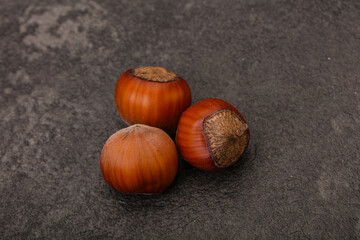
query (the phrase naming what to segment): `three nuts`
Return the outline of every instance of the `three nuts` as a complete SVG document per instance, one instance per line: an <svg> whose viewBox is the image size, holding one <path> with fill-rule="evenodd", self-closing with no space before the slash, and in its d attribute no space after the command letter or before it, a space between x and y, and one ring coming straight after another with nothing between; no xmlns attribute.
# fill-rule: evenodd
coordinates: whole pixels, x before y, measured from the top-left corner
<svg viewBox="0 0 360 240"><path fill-rule="evenodd" d="M249 128L246 121L238 110L230 104L220 99L205 99L191 106L191 91L185 80L176 74L164 68L158 67L142 67L128 70L118 79L115 89L115 101L118 112L122 119L129 125L134 124L115 133L107 141L102 149L100 164L103 177L109 185L118 191L125 193L155 194L160 193L170 185L176 176L178 168L178 160L176 148L174 143L168 134L172 135L176 132L176 144L184 159L193 166L206 171L212 171L226 168L236 163L248 146L250 135Z"/></svg>

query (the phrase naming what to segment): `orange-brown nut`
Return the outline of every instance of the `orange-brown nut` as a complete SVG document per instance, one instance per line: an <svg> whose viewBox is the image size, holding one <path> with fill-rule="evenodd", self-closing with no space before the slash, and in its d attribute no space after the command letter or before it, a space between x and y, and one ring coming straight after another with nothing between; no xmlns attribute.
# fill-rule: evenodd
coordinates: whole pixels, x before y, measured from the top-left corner
<svg viewBox="0 0 360 240"><path fill-rule="evenodd" d="M128 70L118 79L115 89L115 101L118 112L123 120L129 124L144 124L160 128L169 133L175 133L178 122L183 111L191 105L191 91L186 81L176 74L164 68L158 67L142 67Z"/></svg>
<svg viewBox="0 0 360 240"><path fill-rule="evenodd" d="M100 164L102 173L104 178L109 185L118 191L125 193L131 193L152 194L160 193L168 187L173 181L177 173L178 167L178 154L174 142L163 130L145 125L137 124L121 130L112 135L107 141L102 149Z"/></svg>
<svg viewBox="0 0 360 240"><path fill-rule="evenodd" d="M238 110L230 104L220 99L205 99L193 105L184 112L181 117L179 123L176 136L176 141L178 148L185 160L195 167L208 171L222 169L228 167L236 162L247 148L250 136L250 132L247 124L245 120Z"/></svg>

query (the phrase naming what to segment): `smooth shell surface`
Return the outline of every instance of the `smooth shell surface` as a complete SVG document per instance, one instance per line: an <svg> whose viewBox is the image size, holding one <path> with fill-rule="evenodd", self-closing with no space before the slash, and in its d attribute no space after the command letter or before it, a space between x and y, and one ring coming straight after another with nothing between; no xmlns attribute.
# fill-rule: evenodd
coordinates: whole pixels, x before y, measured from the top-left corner
<svg viewBox="0 0 360 240"><path fill-rule="evenodd" d="M100 164L102 173L107 183L115 189L123 193L160 193L168 187L173 181L176 175L178 168L178 157L176 148L174 142L165 132L160 129L144 125L137 124L121 130L112 135L105 144L102 151Z"/></svg>
<svg viewBox="0 0 360 240"><path fill-rule="evenodd" d="M166 82L156 81L143 79L139 77L134 76L132 70L127 70L118 80L115 89L115 101L118 112L122 119L129 124L135 124L139 123L160 128L169 133L174 133L181 115L191 104L191 92L189 87L185 80L180 77L177 77L170 81ZM143 74L137 73L140 76L151 76ZM152 79L156 79L153 75Z"/></svg>

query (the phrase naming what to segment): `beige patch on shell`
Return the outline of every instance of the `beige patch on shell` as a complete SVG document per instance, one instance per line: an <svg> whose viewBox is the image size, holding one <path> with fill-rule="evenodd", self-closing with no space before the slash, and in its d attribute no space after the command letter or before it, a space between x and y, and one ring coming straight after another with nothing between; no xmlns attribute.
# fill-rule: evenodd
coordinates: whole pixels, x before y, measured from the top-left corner
<svg viewBox="0 0 360 240"><path fill-rule="evenodd" d="M237 114L230 110L221 110L206 118L203 123L204 127L204 131L211 155L214 162L218 167L227 167L235 163L241 156L244 152L248 144L249 140L249 130L248 126Z"/></svg>

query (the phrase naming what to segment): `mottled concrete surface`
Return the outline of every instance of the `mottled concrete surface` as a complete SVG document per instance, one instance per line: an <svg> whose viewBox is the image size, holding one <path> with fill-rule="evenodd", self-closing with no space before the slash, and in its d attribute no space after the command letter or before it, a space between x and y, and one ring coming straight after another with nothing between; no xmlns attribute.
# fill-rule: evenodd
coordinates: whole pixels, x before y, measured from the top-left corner
<svg viewBox="0 0 360 240"><path fill-rule="evenodd" d="M132 239L360 239L360 1L214 1L142 1L138 0L118 1L113 0L99 1L36 1L0 0L0 207L0 238L5 239L100 239L105 238ZM195 169L182 160L179 174L171 187L160 196L126 196L112 190L102 178L99 163L101 149L107 138L125 125L117 114L113 97L114 86L118 77L129 68L148 65L165 67L177 73L187 80L192 90L194 103L208 97L221 98L236 106L248 121L251 131L251 143L246 153L238 164L223 172L209 173Z"/></svg>

